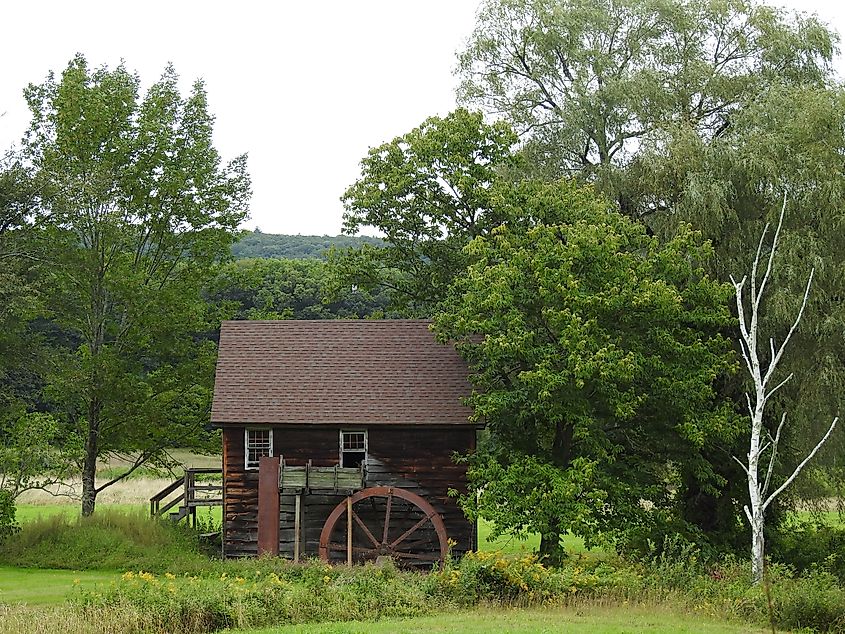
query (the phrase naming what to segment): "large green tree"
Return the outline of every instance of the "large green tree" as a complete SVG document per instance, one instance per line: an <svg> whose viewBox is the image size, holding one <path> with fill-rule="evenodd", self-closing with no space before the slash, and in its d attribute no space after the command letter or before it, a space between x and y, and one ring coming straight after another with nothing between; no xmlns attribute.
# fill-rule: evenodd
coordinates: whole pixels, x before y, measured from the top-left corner
<svg viewBox="0 0 845 634"><path fill-rule="evenodd" d="M503 117L525 136L533 168L549 176L572 175L600 180L603 191L621 195L618 169L628 164L644 145L663 143L668 136L682 129L707 140L720 136L729 126L733 113L777 84L821 84L828 74L836 37L814 18L790 16L769 6L743 0L485 0L479 12L476 28L459 56L460 98L466 103ZM645 214L653 209L624 198L623 206L633 204L632 213Z"/></svg>
<svg viewBox="0 0 845 634"><path fill-rule="evenodd" d="M84 451L81 463L83 515L93 513L97 494L115 481L95 481L97 459L114 453L132 455L132 467L161 458L167 447L200 443L208 407L214 356L213 344L191 334L203 328L205 305L199 292L215 264L228 255L236 227L245 218L250 187L244 156L224 165L212 143L212 120L202 82L196 82L186 98L180 94L176 74L171 67L140 98L138 77L123 68L90 68L83 56L76 56L57 79L51 73L43 84L29 86L25 93L33 118L24 143L25 156L44 185L38 217L49 260L48 315L62 332L68 353L52 378L48 393L67 424L78 433Z"/></svg>
<svg viewBox="0 0 845 634"><path fill-rule="evenodd" d="M37 315L40 299L36 278L41 260L38 246L33 235L33 216L37 203L39 190L30 173L14 153L9 152L0 159L0 426L14 420L23 413L32 400L37 386L40 355L39 337L30 328L30 320Z"/></svg>
<svg viewBox="0 0 845 634"><path fill-rule="evenodd" d="M517 139L510 127L505 123L486 124L481 114L459 109L444 117L430 117L419 127L385 144L372 148L363 160L361 178L344 193L344 232L354 234L366 227L377 229L384 237L384 247L363 245L360 249L337 251L330 258L338 275L337 288L349 288L354 284L360 291L383 290L389 294L394 307L407 315L427 316L443 297L453 276L464 268L466 260L461 248L472 238L485 233L502 222L500 198L497 182L501 181L499 174L515 160L511 150Z"/></svg>
<svg viewBox="0 0 845 634"><path fill-rule="evenodd" d="M542 555L560 556L560 535L567 531L591 540L617 537L669 522L684 528L683 491L690 481L714 493L726 486L703 453L705 449L732 443L741 427L732 405L718 396L717 381L735 369L735 355L720 330L733 323L728 307L730 288L709 279L702 268L711 248L688 228L666 244L647 234L643 226L620 215L594 195L565 181L545 186L540 220L526 222L523 215L470 242L465 251L472 264L456 279L441 312L435 317L435 329L442 340L455 340L470 365L474 391L470 399L477 419L486 423L491 435L490 450L471 459L471 490L462 503L471 513L494 522L495 532L540 532Z"/></svg>

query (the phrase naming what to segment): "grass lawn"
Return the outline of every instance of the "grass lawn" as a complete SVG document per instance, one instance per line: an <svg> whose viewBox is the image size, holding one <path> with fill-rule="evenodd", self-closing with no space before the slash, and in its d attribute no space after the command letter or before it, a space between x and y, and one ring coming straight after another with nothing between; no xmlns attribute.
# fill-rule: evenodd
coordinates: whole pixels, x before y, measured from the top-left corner
<svg viewBox="0 0 845 634"><path fill-rule="evenodd" d="M59 503L47 505L39 504L17 504L16 509L16 517L19 524L25 524L39 518L46 518L61 515L71 518L79 516L81 512L80 503L72 503ZM149 505L141 503L129 503L125 504L98 504L96 509L111 510L126 512L134 512L141 511L148 513ZM210 516L213 521L219 524L222 519L222 507L207 507L198 509L198 519L207 520Z"/></svg>
<svg viewBox="0 0 845 634"><path fill-rule="evenodd" d="M595 606L586 605L564 608L500 609L483 609L402 620L386 620L372 623L356 622L297 625L255 630L231 630L243 634L430 634L459 632L465 634L484 634L491 632L514 634L547 634L564 632L578 634L617 634L646 632L656 634L741 634L762 633L767 630L734 623L717 622L694 615L674 613L661 606Z"/></svg>
<svg viewBox="0 0 845 634"><path fill-rule="evenodd" d="M80 503L76 502L70 503L59 503L47 505L37 504L18 504L16 507L16 516L18 523L24 524L39 518L44 518L62 515L70 518L74 518L80 515L81 511ZM112 505L102 505L102 508L107 509L123 511L135 511L142 507L138 504L114 504Z"/></svg>
<svg viewBox="0 0 845 634"><path fill-rule="evenodd" d="M25 603L29 605L53 605L63 603L71 592L77 587L92 588L99 583L107 583L117 578L120 573L109 571L77 571L32 569L0 566L0 603Z"/></svg>

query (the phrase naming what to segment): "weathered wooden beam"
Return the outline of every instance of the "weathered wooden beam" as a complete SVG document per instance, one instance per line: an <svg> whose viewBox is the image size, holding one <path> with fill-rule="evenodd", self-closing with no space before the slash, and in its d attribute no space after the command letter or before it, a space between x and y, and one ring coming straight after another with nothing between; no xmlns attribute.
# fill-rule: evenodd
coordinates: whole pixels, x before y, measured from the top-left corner
<svg viewBox="0 0 845 634"><path fill-rule="evenodd" d="M278 555L279 549L279 524L280 514L279 475L280 465L278 457L265 457L259 459L258 507L258 554Z"/></svg>
<svg viewBox="0 0 845 634"><path fill-rule="evenodd" d="M352 506L352 499L351 496L346 498L347 506L346 510L347 518L347 566L352 567L352 555L353 551L352 544L352 523L353 519Z"/></svg>
<svg viewBox="0 0 845 634"><path fill-rule="evenodd" d="M295 500L294 525L294 562L298 564L300 557L300 532L301 528L300 524L301 502L301 494L297 494Z"/></svg>

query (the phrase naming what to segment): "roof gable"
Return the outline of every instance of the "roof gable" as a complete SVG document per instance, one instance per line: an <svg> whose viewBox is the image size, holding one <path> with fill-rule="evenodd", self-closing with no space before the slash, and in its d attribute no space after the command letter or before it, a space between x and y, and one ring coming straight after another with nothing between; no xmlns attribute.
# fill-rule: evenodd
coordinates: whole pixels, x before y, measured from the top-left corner
<svg viewBox="0 0 845 634"><path fill-rule="evenodd" d="M285 321L228 321L222 323L211 419L214 424L326 424L351 425L395 424L400 425L467 424L471 410L460 401L471 393L467 367L452 345L437 344L427 320L289 320Z"/></svg>

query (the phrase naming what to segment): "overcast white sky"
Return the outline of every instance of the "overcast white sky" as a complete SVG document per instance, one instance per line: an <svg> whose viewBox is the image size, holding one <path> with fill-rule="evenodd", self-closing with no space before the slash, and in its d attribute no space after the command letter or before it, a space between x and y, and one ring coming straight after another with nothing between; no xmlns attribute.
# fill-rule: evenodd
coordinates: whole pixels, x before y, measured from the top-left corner
<svg viewBox="0 0 845 634"><path fill-rule="evenodd" d="M117 65L121 59L148 84L157 79L168 60L174 63L187 88L196 77L205 79L211 110L216 117L215 141L226 160L246 151L254 190L249 228L259 226L264 232L336 235L341 230L341 194L359 175L358 163L369 148L403 134L434 114L444 115L454 107L454 56L472 30L479 0L340 0L237 3L193 0L150 0L130 3L112 0L40 1L11 2L4 5L0 50L3 67L0 82L0 150L21 138L30 118L21 94L28 82L41 83L50 69L59 73L76 52L82 52L92 65ZM817 14L841 33L845 30L845 3L840 0L785 0L778 4Z"/></svg>

